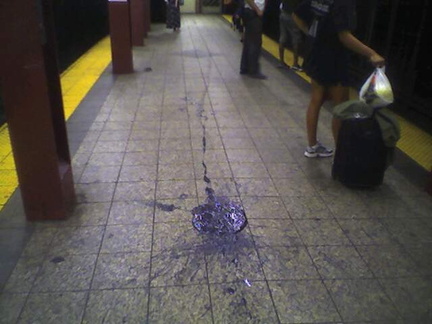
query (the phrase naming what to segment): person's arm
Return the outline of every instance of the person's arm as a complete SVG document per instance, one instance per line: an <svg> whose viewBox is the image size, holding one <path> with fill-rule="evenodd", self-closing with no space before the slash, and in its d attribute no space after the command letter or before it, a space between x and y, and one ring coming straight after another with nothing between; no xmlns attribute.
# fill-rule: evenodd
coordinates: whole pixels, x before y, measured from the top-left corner
<svg viewBox="0 0 432 324"><path fill-rule="evenodd" d="M298 27L304 34L308 34L309 27L308 26L306 22L299 17L294 13L293 12L292 17L294 21Z"/></svg>
<svg viewBox="0 0 432 324"><path fill-rule="evenodd" d="M258 8L254 1L255 0L246 0L246 3L256 12L259 17L262 17L263 13L263 11Z"/></svg>
<svg viewBox="0 0 432 324"><path fill-rule="evenodd" d="M338 33L339 39L343 45L354 52L363 56L367 57L370 62L375 66L383 66L385 63L385 59L377 53L372 49L363 43L358 39L349 31L342 31Z"/></svg>

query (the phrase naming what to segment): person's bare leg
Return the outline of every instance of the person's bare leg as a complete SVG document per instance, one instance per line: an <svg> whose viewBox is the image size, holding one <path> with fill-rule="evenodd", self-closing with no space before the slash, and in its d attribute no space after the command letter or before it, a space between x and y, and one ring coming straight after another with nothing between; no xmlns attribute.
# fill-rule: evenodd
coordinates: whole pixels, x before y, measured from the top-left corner
<svg viewBox="0 0 432 324"><path fill-rule="evenodd" d="M306 117L306 122L308 141L308 146L314 146L317 142L317 132L318 120L321 107L323 105L325 98L325 88L313 80L311 82L312 89L310 102L307 110Z"/></svg>
<svg viewBox="0 0 432 324"><path fill-rule="evenodd" d="M334 86L329 88L329 96L335 106L346 101L349 99L349 91L348 87L338 85L340 86ZM333 118L332 121L332 132L334 140L336 147L339 132L341 125L341 120L337 118Z"/></svg>

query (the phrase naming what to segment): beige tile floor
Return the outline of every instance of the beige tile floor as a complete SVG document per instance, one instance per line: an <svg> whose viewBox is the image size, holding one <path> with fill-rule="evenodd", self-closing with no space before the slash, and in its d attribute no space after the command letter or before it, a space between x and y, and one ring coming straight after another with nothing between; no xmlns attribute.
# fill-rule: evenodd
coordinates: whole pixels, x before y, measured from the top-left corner
<svg viewBox="0 0 432 324"><path fill-rule="evenodd" d="M134 49L134 74L113 77L109 68L68 123L78 204L68 221L27 224L24 220L18 192L0 216L1 243L21 241L22 251L9 244L19 258L7 262L17 262L1 287L0 304L0 323L282 323L432 323L432 199L405 174L393 166L388 169L383 186L373 190L363 191L351 190L332 180L330 175L331 159L306 159L303 154L305 144L304 111L308 98L308 86L294 73L277 69L273 59L262 57L262 70L270 77L265 82L238 75L241 46L238 35L218 16L183 15L181 32L176 33L154 24L144 47ZM213 237L198 234L191 225L191 209L206 199L203 160L214 192L244 205L249 225L237 236ZM319 130L321 141L331 144L330 113L324 108L320 121ZM204 154L203 136L207 140Z"/></svg>

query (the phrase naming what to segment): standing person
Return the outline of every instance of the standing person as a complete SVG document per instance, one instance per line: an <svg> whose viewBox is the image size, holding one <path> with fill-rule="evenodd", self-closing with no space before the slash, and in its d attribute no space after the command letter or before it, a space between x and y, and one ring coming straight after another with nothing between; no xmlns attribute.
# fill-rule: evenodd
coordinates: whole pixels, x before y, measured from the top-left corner
<svg viewBox="0 0 432 324"><path fill-rule="evenodd" d="M304 70L311 78L312 93L306 116L306 121L308 141L308 145L304 153L305 157L329 157L333 155L333 150L326 147L317 140L317 128L320 109L326 99L331 100L336 105L349 99L349 59L350 51L354 52L367 58L373 65L378 66L384 65L385 61L379 54L356 38L352 33L356 26L355 5L355 0L303 0L298 6L293 14L293 18L300 29L307 35L310 46L303 65ZM336 142L341 120L333 119L332 126L334 140Z"/></svg>
<svg viewBox="0 0 432 324"><path fill-rule="evenodd" d="M262 18L265 7L265 0L245 0L245 6L243 12L243 21L245 30L244 34L242 55L241 57L240 74L246 74L252 78L261 79L268 79L265 75L261 73L260 69L259 60L261 54L262 38Z"/></svg>
<svg viewBox="0 0 432 324"><path fill-rule="evenodd" d="M279 48L279 53L280 63L279 67L290 67L285 63L284 58L285 46L287 45L288 35L290 35L293 51L293 66L290 68L296 71L303 71L298 62L299 54L298 56L299 47L302 37L300 29L297 26L292 17L292 15L300 0L281 0L279 22L280 27Z"/></svg>
<svg viewBox="0 0 432 324"><path fill-rule="evenodd" d="M237 0L233 2L235 2L237 7L232 17L232 22L234 30L238 30L240 32L241 36L241 37L240 41L243 42L244 27L242 19L244 7L244 0Z"/></svg>
<svg viewBox="0 0 432 324"><path fill-rule="evenodd" d="M166 0L167 6L166 29L167 28L172 28L174 32L175 31L180 28L181 23L180 22L180 5L179 0Z"/></svg>

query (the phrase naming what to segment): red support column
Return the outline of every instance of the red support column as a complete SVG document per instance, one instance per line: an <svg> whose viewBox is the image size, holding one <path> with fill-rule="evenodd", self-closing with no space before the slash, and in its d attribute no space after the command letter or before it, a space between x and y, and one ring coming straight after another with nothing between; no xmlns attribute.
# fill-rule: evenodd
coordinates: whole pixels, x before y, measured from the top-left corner
<svg viewBox="0 0 432 324"><path fill-rule="evenodd" d="M133 62L132 49L131 30L129 4L127 0L109 0L109 19L110 29L111 47L112 59L113 73L118 74L133 73Z"/></svg>
<svg viewBox="0 0 432 324"><path fill-rule="evenodd" d="M134 46L144 46L145 28L145 21L144 23L145 17L144 18L145 11L144 4L144 0L130 0L130 12L131 22L132 44Z"/></svg>
<svg viewBox="0 0 432 324"><path fill-rule="evenodd" d="M65 219L68 214L68 208L76 202L72 171L64 115L61 89L58 71L51 3L49 0L15 0L2 2L0 13L0 85L5 106L5 110L22 198L27 219L31 221Z"/></svg>

